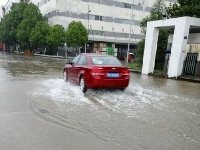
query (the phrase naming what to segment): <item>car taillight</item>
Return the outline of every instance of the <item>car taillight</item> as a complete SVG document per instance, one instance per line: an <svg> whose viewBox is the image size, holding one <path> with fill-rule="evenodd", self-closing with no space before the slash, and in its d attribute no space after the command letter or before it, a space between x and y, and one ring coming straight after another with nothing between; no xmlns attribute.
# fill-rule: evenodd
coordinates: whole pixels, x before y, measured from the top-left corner
<svg viewBox="0 0 200 150"><path fill-rule="evenodd" d="M105 73L94 72L90 73L93 75L91 76L103 76L104 74Z"/></svg>
<svg viewBox="0 0 200 150"><path fill-rule="evenodd" d="M129 76L130 75L130 71L128 70L124 70L122 73L122 75Z"/></svg>

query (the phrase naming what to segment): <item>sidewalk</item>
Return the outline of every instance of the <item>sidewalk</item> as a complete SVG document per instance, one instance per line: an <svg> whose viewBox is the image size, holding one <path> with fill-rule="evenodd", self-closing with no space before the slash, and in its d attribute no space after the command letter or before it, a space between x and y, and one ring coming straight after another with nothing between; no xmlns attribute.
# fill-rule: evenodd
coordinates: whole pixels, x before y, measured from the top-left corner
<svg viewBox="0 0 200 150"><path fill-rule="evenodd" d="M196 76L187 75L179 77L178 76L177 80L190 81L188 82L200 83L200 76ZM157 76L161 77L166 78L166 76L160 73L150 73L152 74L148 74L152 76ZM141 70L137 70L129 68L130 71L134 73L140 73L141 75Z"/></svg>

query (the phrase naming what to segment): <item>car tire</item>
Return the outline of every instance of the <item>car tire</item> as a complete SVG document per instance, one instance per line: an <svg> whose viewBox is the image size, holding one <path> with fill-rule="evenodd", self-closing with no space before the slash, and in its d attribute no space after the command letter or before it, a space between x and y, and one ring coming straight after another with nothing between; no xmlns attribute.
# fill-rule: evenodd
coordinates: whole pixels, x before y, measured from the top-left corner
<svg viewBox="0 0 200 150"><path fill-rule="evenodd" d="M127 88L120 88L121 91L123 91Z"/></svg>
<svg viewBox="0 0 200 150"><path fill-rule="evenodd" d="M79 84L81 90L84 94L86 92L87 88L85 84L85 81L83 75L80 79Z"/></svg>
<svg viewBox="0 0 200 150"><path fill-rule="evenodd" d="M63 72L63 78L66 83L68 80L68 75L65 69Z"/></svg>

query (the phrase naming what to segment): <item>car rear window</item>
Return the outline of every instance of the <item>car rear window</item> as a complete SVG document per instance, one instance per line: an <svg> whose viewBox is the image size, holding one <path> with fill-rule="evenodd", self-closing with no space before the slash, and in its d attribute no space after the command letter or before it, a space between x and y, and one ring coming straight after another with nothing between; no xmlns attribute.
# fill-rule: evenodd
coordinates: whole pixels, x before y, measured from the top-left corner
<svg viewBox="0 0 200 150"><path fill-rule="evenodd" d="M91 56L91 58L93 65L113 65L122 66L122 65L118 59L112 56Z"/></svg>

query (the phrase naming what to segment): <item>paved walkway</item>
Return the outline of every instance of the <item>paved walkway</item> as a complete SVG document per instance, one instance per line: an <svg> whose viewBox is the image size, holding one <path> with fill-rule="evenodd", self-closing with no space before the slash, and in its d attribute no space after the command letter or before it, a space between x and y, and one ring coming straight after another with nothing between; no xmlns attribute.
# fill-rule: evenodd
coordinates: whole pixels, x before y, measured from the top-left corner
<svg viewBox="0 0 200 150"><path fill-rule="evenodd" d="M178 80L183 80L193 82L200 83L200 76L185 75L180 77L179 76ZM166 76L161 73L153 73L149 75L161 76L159 77L164 77ZM141 73L141 70L137 70L129 68L130 71L136 73Z"/></svg>

